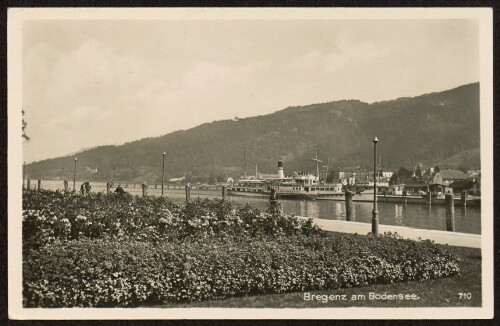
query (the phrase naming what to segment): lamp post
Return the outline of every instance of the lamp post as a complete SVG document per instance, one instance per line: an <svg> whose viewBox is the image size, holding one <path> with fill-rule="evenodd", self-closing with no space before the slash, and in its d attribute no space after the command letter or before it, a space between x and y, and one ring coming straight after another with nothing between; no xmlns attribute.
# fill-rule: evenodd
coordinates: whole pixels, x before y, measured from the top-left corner
<svg viewBox="0 0 500 326"><path fill-rule="evenodd" d="M161 195L163 198L164 194L164 178L165 162L165 158L166 152L163 152L163 156L162 173L162 193Z"/></svg>
<svg viewBox="0 0 500 326"><path fill-rule="evenodd" d="M378 235L378 226L379 222L378 219L377 198L377 176L376 178L377 172L376 160L377 156L377 144L379 140L376 136L373 140L374 146L374 185L373 206L373 210L372 215L373 213L372 222L372 234L376 236Z"/></svg>
<svg viewBox="0 0 500 326"><path fill-rule="evenodd" d="M74 162L74 170L73 185L73 191L77 190L76 189L76 171L77 157L75 157Z"/></svg>

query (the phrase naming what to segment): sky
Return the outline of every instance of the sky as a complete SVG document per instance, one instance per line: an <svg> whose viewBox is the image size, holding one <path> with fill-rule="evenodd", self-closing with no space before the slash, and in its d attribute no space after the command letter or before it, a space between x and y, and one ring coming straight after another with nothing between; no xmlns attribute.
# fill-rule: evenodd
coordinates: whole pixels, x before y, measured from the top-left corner
<svg viewBox="0 0 500 326"><path fill-rule="evenodd" d="M117 145L147 137L155 137L211 121L267 114L289 107L347 99L357 99L368 103L450 89L461 85L479 81L479 28L476 20L344 20L180 20L30 20L23 23L22 82L22 103L28 125L26 131L31 140L23 144L23 158L27 163L74 153L82 149L103 145Z"/></svg>

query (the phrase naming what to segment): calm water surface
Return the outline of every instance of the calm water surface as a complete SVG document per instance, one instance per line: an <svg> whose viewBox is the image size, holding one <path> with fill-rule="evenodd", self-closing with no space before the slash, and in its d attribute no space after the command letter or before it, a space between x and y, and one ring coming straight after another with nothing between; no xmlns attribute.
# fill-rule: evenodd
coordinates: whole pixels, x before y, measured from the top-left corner
<svg viewBox="0 0 500 326"><path fill-rule="evenodd" d="M445 206L411 205L406 205L395 203L385 203L379 202L378 207L380 224L403 226L423 229L446 230ZM280 200L284 213L323 219L345 220L345 206L343 201L326 201ZM479 207L465 207L455 206L455 228L457 232L481 234L481 211ZM353 202L353 221L371 223L373 203ZM268 198L260 198L235 196L230 199L242 203L247 203L262 210L266 210L268 206ZM201 190L191 189L191 198L202 197L221 198L221 190ZM165 195L174 201L180 202L185 200L185 193L183 189L165 189ZM62 180L43 180L42 189L62 190L64 186ZM136 185L135 189L130 186L123 189L134 195L142 195L141 185ZM106 183L91 183L92 191L106 191ZM148 195L161 195L161 188L148 188ZM75 188L79 189L82 182L77 180ZM72 188L71 180L68 185Z"/></svg>

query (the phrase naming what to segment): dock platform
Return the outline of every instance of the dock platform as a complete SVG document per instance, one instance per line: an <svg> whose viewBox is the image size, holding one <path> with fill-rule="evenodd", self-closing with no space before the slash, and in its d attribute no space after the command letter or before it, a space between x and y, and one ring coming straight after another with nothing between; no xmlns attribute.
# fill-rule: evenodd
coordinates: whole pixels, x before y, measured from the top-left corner
<svg viewBox="0 0 500 326"><path fill-rule="evenodd" d="M383 202L392 203L405 203L405 199L403 196L389 195L377 195L378 202L385 203ZM406 196L406 204L420 204L424 205L428 204L424 198L420 196ZM466 205L470 207L481 207L481 201L479 197L471 197L466 199ZM445 198L432 198L432 205L445 205ZM454 199L454 206L463 206L461 199L462 198L456 197Z"/></svg>

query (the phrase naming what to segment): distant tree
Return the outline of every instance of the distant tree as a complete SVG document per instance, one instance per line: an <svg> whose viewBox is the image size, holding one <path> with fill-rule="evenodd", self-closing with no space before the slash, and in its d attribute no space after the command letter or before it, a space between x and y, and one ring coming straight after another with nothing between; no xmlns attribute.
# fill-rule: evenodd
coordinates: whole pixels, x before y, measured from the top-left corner
<svg viewBox="0 0 500 326"><path fill-rule="evenodd" d="M338 178L337 173L334 171L330 171L327 176L326 181L327 183L331 183L337 180Z"/></svg>
<svg viewBox="0 0 500 326"><path fill-rule="evenodd" d="M226 178L227 179L225 175L220 173L219 173L216 178L217 180L217 182L226 182Z"/></svg>
<svg viewBox="0 0 500 326"><path fill-rule="evenodd" d="M399 182L399 177L397 172L395 173L393 173L393 174L389 180L389 184L398 184Z"/></svg>
<svg viewBox="0 0 500 326"><path fill-rule="evenodd" d="M27 122L26 122L24 118L25 112L26 111L22 110L22 137L24 140L29 141L30 139L30 138L26 133Z"/></svg>
<svg viewBox="0 0 500 326"><path fill-rule="evenodd" d="M434 169L434 173L436 173L440 172L440 170L439 166L436 165Z"/></svg>
<svg viewBox="0 0 500 326"><path fill-rule="evenodd" d="M215 184L217 181L217 177L214 173L210 173L208 180L208 183L211 184Z"/></svg>
<svg viewBox="0 0 500 326"><path fill-rule="evenodd" d="M417 165L417 166L415 170L415 177L417 181L421 181L423 176L423 173L421 168L421 164Z"/></svg>
<svg viewBox="0 0 500 326"><path fill-rule="evenodd" d="M413 171L412 171L405 167L401 167L398 172L398 176L399 175L403 177L412 177L413 175Z"/></svg>
<svg viewBox="0 0 500 326"><path fill-rule="evenodd" d="M405 167L400 167L400 168L397 172L392 175L389 181L390 184L398 184L406 181L412 178L413 174L413 171Z"/></svg>

